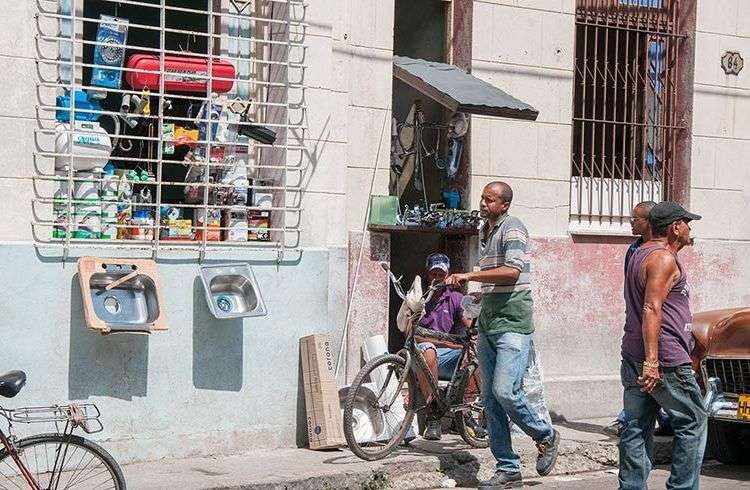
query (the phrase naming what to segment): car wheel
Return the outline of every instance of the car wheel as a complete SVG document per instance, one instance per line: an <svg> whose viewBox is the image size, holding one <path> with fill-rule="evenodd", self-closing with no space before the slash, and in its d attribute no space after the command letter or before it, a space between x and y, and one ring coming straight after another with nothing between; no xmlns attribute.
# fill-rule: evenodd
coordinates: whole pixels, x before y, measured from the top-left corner
<svg viewBox="0 0 750 490"><path fill-rule="evenodd" d="M750 425L742 423L735 423L731 422L710 420L708 428L708 443L712 452L714 457L719 461L725 464L750 464Z"/></svg>

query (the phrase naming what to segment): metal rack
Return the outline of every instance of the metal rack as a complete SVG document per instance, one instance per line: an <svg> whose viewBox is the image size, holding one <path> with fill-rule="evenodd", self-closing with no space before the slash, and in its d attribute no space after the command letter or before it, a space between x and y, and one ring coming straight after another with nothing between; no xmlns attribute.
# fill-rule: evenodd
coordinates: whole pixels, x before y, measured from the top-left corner
<svg viewBox="0 0 750 490"><path fill-rule="evenodd" d="M679 138L686 128L677 111L681 89L679 78L681 64L680 47L686 37L680 26L680 2L675 0L578 0L576 10L576 54L574 74L571 201L570 206L570 219L588 223L612 223L627 226L631 208L639 201L673 199L675 192L675 163Z"/></svg>
<svg viewBox="0 0 750 490"><path fill-rule="evenodd" d="M149 250L155 260L161 250L175 249L198 252L199 261L211 250L259 250L275 252L280 261L285 251L299 250L302 178L307 165L304 89L306 4L297 0L196 0L191 3L161 0L36 0L37 97L35 139L36 144L32 228L36 245L62 248L65 259L73 247ZM122 238L120 230L133 228L130 223L117 223L118 239L75 237L74 207L81 204L73 190L84 181L100 187L107 180L103 175L82 177L76 175L76 163L86 156L76 152L73 142L78 115L94 114L103 121L113 118L121 128L125 121L116 110L76 108L76 91L105 93L108 100L126 95L150 97L151 112L138 116L151 131L147 134L126 135L130 145L142 148L137 156L112 154L111 161L127 169L144 165L151 169L150 180L129 182L135 188L148 189L153 200L136 204L153 214L153 223L140 226L151 231L145 239ZM128 22L128 33L143 33L128 38L121 46L123 58L138 53L159 56L158 70L137 69L124 66L119 69L123 78L127 73L158 75L158 85L137 91L124 82L118 87L93 86L85 74L96 68L113 68L84 55L86 51L108 44L83 35L86 28L96 30L103 21L90 13L92 6L105 8L124 18L133 9L151 10L158 23ZM221 82L233 84L224 102L250 102L249 119L237 122L237 130L254 123L277 132L274 144L265 144L240 135L232 142L218 142L211 112L216 101L213 88ZM231 211L240 213L269 212L270 226L261 228L248 227L248 231L265 231L269 241L213 241L208 234L230 230L223 222L217 227L209 224L209 212ZM164 134L164 123L208 126L208 137L193 142L203 153L204 159L175 160L164 154L165 143L172 141ZM190 75L192 80L205 80L205 92L183 93L165 90L165 82L171 75L165 68L165 57L173 55L204 59L206 73ZM193 221L190 231L201 238L165 240L161 232L169 227L159 214L164 205L182 212L203 212L203 224ZM271 206L215 202L210 198L218 192L232 193L244 189L272 194ZM198 204L180 203L163 195L168 188L173 192L190 186L198 187L204 195ZM242 185L210 179L221 171L244 164L246 176L255 180ZM205 104L209 109L198 116L164 114L167 102L178 104ZM167 165L183 165L185 169L201 170L202 181L184 182L166 175ZM170 27L169 18L180 14L205 19L205 25ZM54 97L69 93L68 124L55 117L59 108ZM214 63L229 62L234 66L234 77L221 77L214 73ZM54 138L62 134L68 139L68 151L56 151ZM185 46L168 46L167 36L185 36ZM55 169L55 158L70 159L66 170ZM158 44L137 41L158 34ZM190 41L205 43L205 50L190 47ZM53 229L62 230L62 236L53 237ZM260 180L270 181L272 185L257 185ZM243 161L236 154L247 154ZM292 120L291 111L300 116Z"/></svg>

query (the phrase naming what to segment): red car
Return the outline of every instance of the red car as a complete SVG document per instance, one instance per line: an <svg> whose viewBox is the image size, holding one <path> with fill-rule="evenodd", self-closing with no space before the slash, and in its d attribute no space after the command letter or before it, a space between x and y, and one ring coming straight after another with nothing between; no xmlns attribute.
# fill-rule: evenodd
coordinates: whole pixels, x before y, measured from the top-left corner
<svg viewBox="0 0 750 490"><path fill-rule="evenodd" d="M705 399L709 414L708 448L717 460L730 464L750 464L750 307L699 312L693 316L693 332L695 344L692 352L693 368L697 372L704 391Z"/></svg>

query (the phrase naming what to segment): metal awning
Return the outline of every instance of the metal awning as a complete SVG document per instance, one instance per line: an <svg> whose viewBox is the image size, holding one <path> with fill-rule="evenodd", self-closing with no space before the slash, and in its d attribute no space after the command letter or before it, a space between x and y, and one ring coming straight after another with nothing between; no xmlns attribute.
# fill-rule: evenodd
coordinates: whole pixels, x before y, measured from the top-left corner
<svg viewBox="0 0 750 490"><path fill-rule="evenodd" d="M527 120L536 120L539 112L531 106L511 96L494 86L453 65L399 56L394 56L394 77L428 96L452 111Z"/></svg>

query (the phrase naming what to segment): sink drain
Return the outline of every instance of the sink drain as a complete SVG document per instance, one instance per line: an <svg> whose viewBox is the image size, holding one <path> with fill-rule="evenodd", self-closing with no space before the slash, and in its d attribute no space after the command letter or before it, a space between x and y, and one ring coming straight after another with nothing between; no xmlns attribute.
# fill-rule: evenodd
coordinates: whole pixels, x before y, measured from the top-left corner
<svg viewBox="0 0 750 490"><path fill-rule="evenodd" d="M216 297L216 304L218 308L222 311L226 313L230 313L234 309L234 305L232 300L228 296L223 295Z"/></svg>
<svg viewBox="0 0 750 490"><path fill-rule="evenodd" d="M113 296L108 296L110 297L105 298L103 304L106 311L110 314L114 315L120 312L121 308L121 305L118 299Z"/></svg>

